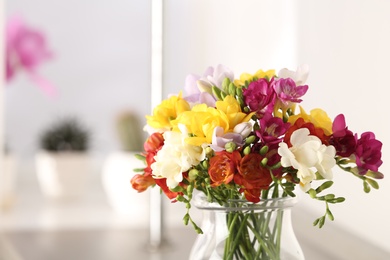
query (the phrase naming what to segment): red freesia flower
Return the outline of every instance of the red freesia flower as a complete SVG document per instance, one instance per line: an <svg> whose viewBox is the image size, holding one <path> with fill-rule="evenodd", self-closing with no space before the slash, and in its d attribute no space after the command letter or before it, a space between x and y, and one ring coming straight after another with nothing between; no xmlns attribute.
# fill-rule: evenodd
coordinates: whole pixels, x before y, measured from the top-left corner
<svg viewBox="0 0 390 260"><path fill-rule="evenodd" d="M145 175L138 174L134 175L130 182L132 186L132 188L138 191L139 192L143 192L149 187L155 184L155 182L154 178L150 175Z"/></svg>
<svg viewBox="0 0 390 260"><path fill-rule="evenodd" d="M330 136L325 135L324 130L320 128L315 127L314 124L313 124L309 122L305 122L303 118L298 118L294 124L287 131L284 137L284 142L288 144L289 147L291 147L290 139L293 132L301 128L306 128L309 130L310 134L316 136L320 139L323 144L328 145L329 145L329 142Z"/></svg>
<svg viewBox="0 0 390 260"><path fill-rule="evenodd" d="M243 191L246 198L249 201L256 203L260 201L260 194L262 189L267 189L272 181L272 179L270 171L262 166L261 162L264 157L257 153L251 153L246 155L241 159L239 169L239 174L235 174L234 180L237 184L242 185L241 191Z"/></svg>
<svg viewBox="0 0 390 260"><path fill-rule="evenodd" d="M211 186L213 187L218 186L222 184L227 184L233 180L234 175L237 171L237 168L241 159L240 153L237 150L231 153L225 151L217 152L214 157L210 158L210 165L208 171L211 181L212 181Z"/></svg>
<svg viewBox="0 0 390 260"><path fill-rule="evenodd" d="M157 132L155 133L154 133L150 136L149 137L144 144L144 149L147 153L149 152L153 152L157 153L158 150L162 147L164 143L164 139L162 134Z"/></svg>

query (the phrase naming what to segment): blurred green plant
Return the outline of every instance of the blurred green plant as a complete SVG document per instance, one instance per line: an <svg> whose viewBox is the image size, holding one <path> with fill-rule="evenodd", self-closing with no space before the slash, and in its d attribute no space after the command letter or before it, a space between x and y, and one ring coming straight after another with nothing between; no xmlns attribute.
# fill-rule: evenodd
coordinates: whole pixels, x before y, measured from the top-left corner
<svg viewBox="0 0 390 260"><path fill-rule="evenodd" d="M143 143L142 130L138 118L134 112L128 111L124 111L119 113L116 119L116 128L119 140L121 144L122 149L126 151L141 151L143 148Z"/></svg>
<svg viewBox="0 0 390 260"><path fill-rule="evenodd" d="M40 147L45 150L53 152L72 151L86 151L89 149L90 141L90 133L88 129L79 122L76 118L72 117L68 117L59 120L53 123L50 127L43 131L42 135L40 137Z"/></svg>

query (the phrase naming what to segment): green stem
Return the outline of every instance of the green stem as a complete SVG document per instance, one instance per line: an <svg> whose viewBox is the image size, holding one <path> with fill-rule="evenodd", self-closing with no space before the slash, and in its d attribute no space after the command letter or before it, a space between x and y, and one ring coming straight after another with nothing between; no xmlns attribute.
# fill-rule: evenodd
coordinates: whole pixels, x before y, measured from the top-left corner
<svg viewBox="0 0 390 260"><path fill-rule="evenodd" d="M241 215L241 213L236 212L232 223L229 228L229 235L230 233L228 240L230 240L234 234L234 236L234 239L231 247L229 247L229 253L226 259L231 259L233 255L233 254L237 249L238 243L242 241L239 240L241 239L243 234L242 233L245 226L249 225L249 222L248 224L247 220L250 214L245 214L236 233L235 234L230 231L234 228L234 224L239 215ZM247 257L247 250L243 247L241 247L242 250L245 256Z"/></svg>

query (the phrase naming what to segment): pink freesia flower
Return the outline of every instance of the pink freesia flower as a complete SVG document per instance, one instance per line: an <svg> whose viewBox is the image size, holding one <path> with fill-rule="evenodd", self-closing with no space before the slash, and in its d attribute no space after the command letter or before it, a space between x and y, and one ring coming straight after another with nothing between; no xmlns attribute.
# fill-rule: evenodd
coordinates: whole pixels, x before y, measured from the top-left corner
<svg viewBox="0 0 390 260"><path fill-rule="evenodd" d="M37 69L40 64L53 56L47 47L44 35L40 32L32 28L28 27L20 17L12 17L7 22L5 31L6 45L6 80L9 81L13 79L18 71L23 71L27 72L32 80L43 90L50 95L54 95L55 91L54 87L49 82L39 75L37 73Z"/></svg>
<svg viewBox="0 0 390 260"><path fill-rule="evenodd" d="M274 81L273 84L274 89L277 95L278 100L280 100L283 105L287 107L290 102L296 103L300 103L302 101L301 97L306 93L308 89L308 85L297 86L293 79L289 78L281 78Z"/></svg>
<svg viewBox="0 0 390 260"><path fill-rule="evenodd" d="M334 146L336 150L336 154L343 157L348 157L355 152L356 146L356 139L354 135L346 126L345 118L343 114L339 114L334 120L332 126L332 131L333 133L330 139L330 143Z"/></svg>
<svg viewBox="0 0 390 260"><path fill-rule="evenodd" d="M355 154L356 160L356 164L358 168L360 175L364 175L369 170L376 172L382 163L381 157L382 153L381 154L382 143L378 140L375 139L374 133L370 132L366 132L361 135L361 138L357 140L357 144ZM356 137L357 139L357 134Z"/></svg>
<svg viewBox="0 0 390 260"><path fill-rule="evenodd" d="M272 86L272 78L270 83L265 78L261 78L256 81L251 82L248 87L243 89L244 102L248 105L252 112L254 110L260 119L266 112L272 112L275 100L275 92Z"/></svg>

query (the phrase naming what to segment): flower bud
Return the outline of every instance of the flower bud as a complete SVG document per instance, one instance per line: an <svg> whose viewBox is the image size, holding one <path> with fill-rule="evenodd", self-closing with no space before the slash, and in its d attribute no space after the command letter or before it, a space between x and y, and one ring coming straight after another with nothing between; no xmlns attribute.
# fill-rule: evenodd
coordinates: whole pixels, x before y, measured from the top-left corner
<svg viewBox="0 0 390 260"><path fill-rule="evenodd" d="M264 156L268 151L269 147L267 146L263 146L260 150L260 154Z"/></svg>
<svg viewBox="0 0 390 260"><path fill-rule="evenodd" d="M252 149L248 146L246 146L243 151L244 155L246 155L250 154L251 150Z"/></svg>
<svg viewBox="0 0 390 260"><path fill-rule="evenodd" d="M230 79L228 77L224 78L224 79L222 83L222 87L223 91L228 92L229 88L229 86L231 83Z"/></svg>
<svg viewBox="0 0 390 260"><path fill-rule="evenodd" d="M231 153L236 150L237 146L234 142L229 142L225 144L225 149L226 151Z"/></svg>
<svg viewBox="0 0 390 260"><path fill-rule="evenodd" d="M250 135L247 139L246 137L245 143L248 144L252 144L255 140L256 138L253 134L251 137Z"/></svg>
<svg viewBox="0 0 390 260"><path fill-rule="evenodd" d="M228 87L228 91L227 91L230 95L235 96L236 94L236 88L234 84L232 83L230 83Z"/></svg>
<svg viewBox="0 0 390 260"><path fill-rule="evenodd" d="M199 80L195 83L197 83L197 86L201 93L202 92L206 92L212 94L213 94L212 89L212 85L211 87L210 83L200 80Z"/></svg>
<svg viewBox="0 0 390 260"><path fill-rule="evenodd" d="M266 166L268 161L268 158L263 158L261 161L261 165L264 166Z"/></svg>
<svg viewBox="0 0 390 260"><path fill-rule="evenodd" d="M222 94L221 90L217 87L216 86L212 86L211 91L212 89L212 93L214 96L215 97L219 100L223 100L223 98L221 94Z"/></svg>
<svg viewBox="0 0 390 260"><path fill-rule="evenodd" d="M189 181L194 181L198 175L199 173L200 172L196 169L191 169L188 174Z"/></svg>
<svg viewBox="0 0 390 260"><path fill-rule="evenodd" d="M242 98L243 96L243 92L241 87L237 87L236 90L236 94L237 96Z"/></svg>
<svg viewBox="0 0 390 260"><path fill-rule="evenodd" d="M243 122L241 123L240 123L235 126L233 131L236 133L238 133L244 138L248 136L252 131L252 124L248 122Z"/></svg>
<svg viewBox="0 0 390 260"><path fill-rule="evenodd" d="M209 167L209 162L206 160L205 159L202 163L202 166L206 169L210 168Z"/></svg>

